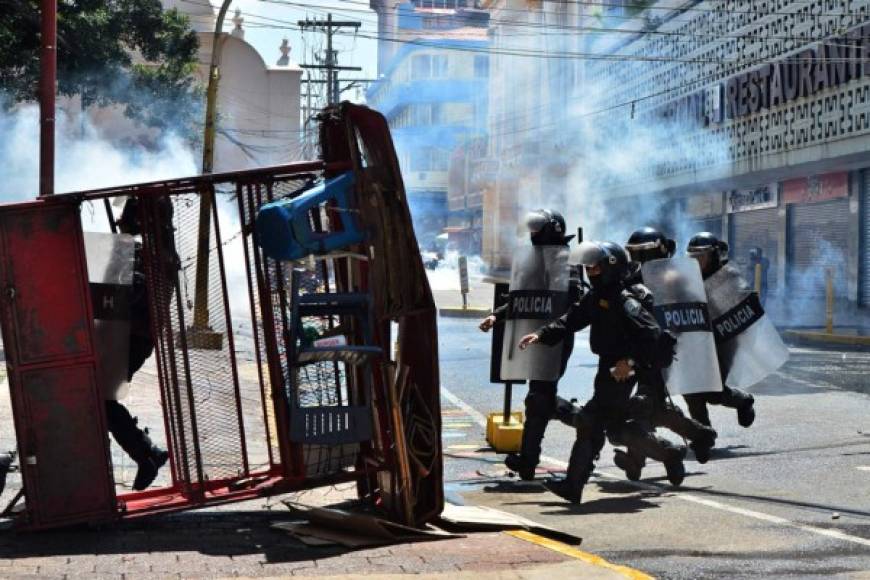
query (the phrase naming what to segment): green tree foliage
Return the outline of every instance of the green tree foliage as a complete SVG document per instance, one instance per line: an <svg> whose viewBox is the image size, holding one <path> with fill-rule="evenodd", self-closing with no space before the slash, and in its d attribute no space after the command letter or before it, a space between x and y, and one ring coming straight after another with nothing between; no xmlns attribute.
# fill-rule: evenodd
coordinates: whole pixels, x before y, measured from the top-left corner
<svg viewBox="0 0 870 580"><path fill-rule="evenodd" d="M175 10L164 11L159 0L58 0L58 93L67 96L81 95L83 106L117 104L123 106L127 115L153 127L169 127L188 130L199 116L199 90L192 76L197 62L198 40L186 17ZM0 0L0 89L10 103L38 100L40 46L40 0Z"/></svg>

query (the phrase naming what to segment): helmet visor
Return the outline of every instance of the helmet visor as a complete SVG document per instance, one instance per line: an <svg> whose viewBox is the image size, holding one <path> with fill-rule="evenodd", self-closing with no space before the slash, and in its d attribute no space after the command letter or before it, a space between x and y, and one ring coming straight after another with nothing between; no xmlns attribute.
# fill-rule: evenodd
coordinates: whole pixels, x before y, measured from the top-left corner
<svg viewBox="0 0 870 580"><path fill-rule="evenodd" d="M686 252L687 256L692 257L700 256L705 255L711 253L716 249L712 246L688 246Z"/></svg>
<svg viewBox="0 0 870 580"><path fill-rule="evenodd" d="M608 257L607 253L599 244L592 242L583 242L572 249L570 257L570 263L585 266L594 266L599 264Z"/></svg>
<svg viewBox="0 0 870 580"><path fill-rule="evenodd" d="M631 254L637 251L651 250L659 248L663 243L659 240L655 240L653 241L630 244L626 244L625 247Z"/></svg>
<svg viewBox="0 0 870 580"><path fill-rule="evenodd" d="M527 229L533 234L537 233L543 230L545 226L549 223L549 219L540 212L529 212L526 217L525 221Z"/></svg>

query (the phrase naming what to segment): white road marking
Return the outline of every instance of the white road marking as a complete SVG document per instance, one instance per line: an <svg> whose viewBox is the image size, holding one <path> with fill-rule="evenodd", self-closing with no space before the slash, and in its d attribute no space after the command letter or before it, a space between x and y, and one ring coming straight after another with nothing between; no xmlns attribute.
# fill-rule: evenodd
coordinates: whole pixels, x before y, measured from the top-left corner
<svg viewBox="0 0 870 580"><path fill-rule="evenodd" d="M856 466L856 469L863 471L870 471L870 466Z"/></svg>
<svg viewBox="0 0 870 580"><path fill-rule="evenodd" d="M826 388L836 390L843 390L842 387L839 387L827 381L815 379L812 381L808 381L804 379L801 379L783 371L779 371L774 374L779 378L795 382L804 386L815 388Z"/></svg>
<svg viewBox="0 0 870 580"><path fill-rule="evenodd" d="M677 492L672 494L672 497L700 505L766 522L796 529L822 536L870 547L870 540L838 531L811 526L794 522L790 520L761 512L738 507L690 494ZM486 429L486 417L447 389L442 386L441 391L443 397L464 411L482 427ZM659 492L669 492L663 486L642 482L633 482L625 480L622 476L596 470L597 475L610 479L624 480L626 484L642 489ZM568 463L551 457L541 455L541 460L559 467L567 468ZM859 469L870 471L870 467L861 466Z"/></svg>

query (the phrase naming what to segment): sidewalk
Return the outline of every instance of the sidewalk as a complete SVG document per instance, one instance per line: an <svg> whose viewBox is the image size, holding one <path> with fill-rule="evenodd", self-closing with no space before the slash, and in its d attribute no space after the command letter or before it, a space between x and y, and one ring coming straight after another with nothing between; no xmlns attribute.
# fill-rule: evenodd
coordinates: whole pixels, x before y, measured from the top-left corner
<svg viewBox="0 0 870 580"><path fill-rule="evenodd" d="M629 570L619 572L583 553L560 544L553 549L534 542L547 540L523 539L504 533L475 533L463 538L397 545L353 551L344 548L304 546L284 532L270 528L272 523L294 519L281 503L261 500L198 512L159 517L97 529L80 528L27 534L6 530L0 533L0 575L4 578L73 578L77 577L128 578L318 577L323 578L387 577L414 574L429 578L551 579L555 577L596 579L641 577Z"/></svg>

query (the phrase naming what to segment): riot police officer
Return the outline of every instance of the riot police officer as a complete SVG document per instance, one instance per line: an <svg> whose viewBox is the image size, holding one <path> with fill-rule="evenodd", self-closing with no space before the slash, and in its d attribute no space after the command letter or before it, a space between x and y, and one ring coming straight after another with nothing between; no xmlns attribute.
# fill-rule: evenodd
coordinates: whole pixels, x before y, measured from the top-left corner
<svg viewBox="0 0 870 580"><path fill-rule="evenodd" d="M574 424L577 429L577 437L572 449L566 480L547 483L548 489L574 503L580 503L583 488L594 468L594 460L602 448L607 435L614 445L627 445L638 449L644 454L664 463L670 480L675 486L681 483L685 473L682 461L684 450L655 435L629 416L629 400L636 382L637 371L653 369L658 365L656 354L661 331L653 316L645 309L635 291L625 285L629 260L624 248L610 242L582 244L579 261L585 266L592 288L560 318L523 337L518 345L521 350L537 343L554 344L565 337L590 326L590 350L599 356L598 370L594 380L594 395L575 415Z"/></svg>
<svg viewBox="0 0 870 580"><path fill-rule="evenodd" d="M697 460L704 464L709 458L710 450L714 445L717 434L712 428L686 416L679 407L673 405L668 396L663 377L659 370L640 373L637 395L633 397L631 403L634 419L645 421L653 428L664 427L688 440ZM635 288L636 293L645 298L644 306L652 312L652 298L642 285L641 265L650 260L671 258L676 251L676 242L663 234L660 230L650 227L644 227L632 233L629 238L626 247L632 260L629 265L630 273L627 279L627 285ZM627 452L616 449L614 459L615 464L626 472L627 477L632 480L640 479L642 469L645 463L645 457L636 449L628 448Z"/></svg>
<svg viewBox="0 0 870 580"><path fill-rule="evenodd" d="M724 385L721 392L684 395L691 417L707 426L711 425L707 404L720 405L731 408L736 409L738 422L742 427L750 427L755 420L754 399L751 395L740 390ZM691 238L687 246L687 254L698 260L701 269L702 275L705 280L711 276L728 262L728 244L709 232L700 232ZM717 341L717 351L720 346ZM720 364L723 359L720 355Z"/></svg>
<svg viewBox="0 0 870 580"><path fill-rule="evenodd" d="M534 480L536 466L540 462L541 446L549 420L556 414L560 401L557 395L558 381L531 380L525 402L525 415L520 454L508 454L504 464L511 470L516 472L524 480ZM567 246L573 236L565 236L566 226L564 217L558 212L550 209L538 209L529 213L526 222L533 246ZM508 313L509 304L505 303L481 322L480 329L486 333L496 324L504 321ZM573 334L565 337L563 343L559 376L563 375L573 349ZM569 290L573 296L572 300L579 300L579 285L575 282Z"/></svg>
<svg viewBox="0 0 870 580"><path fill-rule="evenodd" d="M107 400L105 404L108 429L118 444L137 465L137 471L133 485L134 490L144 490L154 481L159 470L169 459L168 452L154 444L146 429L139 428L138 421L123 404L115 400ZM131 381L133 376L153 353L154 344L142 247L141 243L137 242L134 259L133 289L130 303L131 315L131 328L127 380ZM162 261L159 270L155 267L154 275L164 279L164 283L159 285L163 294L162 299L168 303L174 290L180 263L175 247L172 222L173 210L171 201L167 196L156 201L161 229L159 255ZM122 233L138 236L142 234L139 200L133 196L125 203L118 225Z"/></svg>

